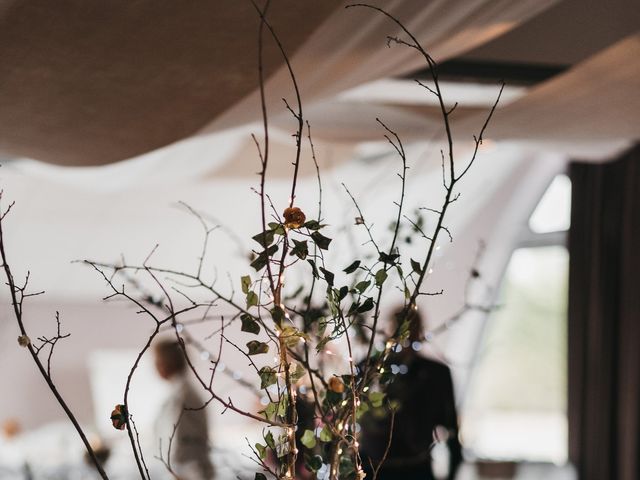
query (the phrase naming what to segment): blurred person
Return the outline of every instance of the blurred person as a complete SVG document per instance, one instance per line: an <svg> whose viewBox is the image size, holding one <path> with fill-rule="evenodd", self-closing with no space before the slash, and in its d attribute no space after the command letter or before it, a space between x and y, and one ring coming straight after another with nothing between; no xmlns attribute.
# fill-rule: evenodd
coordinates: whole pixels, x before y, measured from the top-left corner
<svg viewBox="0 0 640 480"><path fill-rule="evenodd" d="M432 480L436 478L433 473L431 453L435 438L445 436L449 454L448 480L453 480L462 460L461 446L458 437L458 425L451 374L447 366L439 362L422 357L418 354L423 338L423 322L417 311L400 308L393 314L393 327L399 329L402 321L409 320L408 342L398 346L385 362L385 371L395 373L393 380L387 387L387 401L397 407L391 432L391 413L388 407L372 409L361 418L361 454L363 466L368 479L373 477L373 471L384 456L388 446L388 454L378 473L378 480L400 479L407 480Z"/></svg>
<svg viewBox="0 0 640 480"><path fill-rule="evenodd" d="M166 461L170 444L170 461L173 472L182 480L211 480L214 476L214 470L210 458L210 449L207 419L203 401L187 379L187 363L182 348L178 342L171 340L162 340L155 344L155 366L160 377L170 383L170 393L160 410L155 423L156 435L162 441L162 455Z"/></svg>

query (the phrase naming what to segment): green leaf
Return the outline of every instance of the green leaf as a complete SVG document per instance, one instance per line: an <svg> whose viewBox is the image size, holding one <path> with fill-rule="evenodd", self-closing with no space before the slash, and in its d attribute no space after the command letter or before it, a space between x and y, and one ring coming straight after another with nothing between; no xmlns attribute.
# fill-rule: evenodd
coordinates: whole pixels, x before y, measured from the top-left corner
<svg viewBox="0 0 640 480"><path fill-rule="evenodd" d="M273 320L276 325L281 325L285 318L285 313L283 309L279 306L277 305L272 308L270 312Z"/></svg>
<svg viewBox="0 0 640 480"><path fill-rule="evenodd" d="M301 338L305 335L294 327L292 326L287 326L281 331L279 336L284 342L287 347L291 348L296 346L299 342Z"/></svg>
<svg viewBox="0 0 640 480"><path fill-rule="evenodd" d="M342 301L347 295L349 291L349 289L347 286L343 286L337 291L338 301Z"/></svg>
<svg viewBox="0 0 640 480"><path fill-rule="evenodd" d="M376 286L380 287L388 277L386 270L383 268L376 272L375 277Z"/></svg>
<svg viewBox="0 0 640 480"><path fill-rule="evenodd" d="M314 278L319 279L319 275L317 267L315 261L311 259L309 259L308 258L307 263L308 261L312 268L312 273L314 277Z"/></svg>
<svg viewBox="0 0 640 480"><path fill-rule="evenodd" d="M322 267L319 267L319 269L323 274L323 275L329 286L333 286L334 282L334 274L330 271Z"/></svg>
<svg viewBox="0 0 640 480"><path fill-rule="evenodd" d="M252 239L259 243L262 247L266 249L273 242L274 238L274 230L267 230L257 234L252 237Z"/></svg>
<svg viewBox="0 0 640 480"><path fill-rule="evenodd" d="M328 250L330 242L333 240L323 235L320 232L316 231L310 235L313 241L317 244L319 248L324 250Z"/></svg>
<svg viewBox="0 0 640 480"><path fill-rule="evenodd" d="M316 347L317 352L319 352L325 347L328 342L332 340L332 338L330 337L323 337L318 343Z"/></svg>
<svg viewBox="0 0 640 480"><path fill-rule="evenodd" d="M247 308L251 308L253 306L257 306L259 302L259 300L258 296L255 292L251 291L249 291L246 296L246 302Z"/></svg>
<svg viewBox="0 0 640 480"><path fill-rule="evenodd" d="M251 277L248 275L241 277L241 281L242 291L246 295L249 291L251 283Z"/></svg>
<svg viewBox="0 0 640 480"><path fill-rule="evenodd" d="M267 366L260 368L258 373L261 380L261 384L260 389L264 389L277 382L277 372L274 368Z"/></svg>
<svg viewBox="0 0 640 480"><path fill-rule="evenodd" d="M314 220L308 220L304 225L304 227L308 228L310 230L316 230L316 231L322 228L325 225L321 225L318 221Z"/></svg>
<svg viewBox="0 0 640 480"><path fill-rule="evenodd" d="M355 261L343 270L345 273L350 274L357 270L358 267L360 266L361 262L360 260L357 260Z"/></svg>
<svg viewBox="0 0 640 480"><path fill-rule="evenodd" d="M307 257L309 252L308 247L307 241L300 241L293 239L294 246L291 250L290 254L291 256L295 255L299 258L303 260Z"/></svg>
<svg viewBox="0 0 640 480"><path fill-rule="evenodd" d="M284 417L286 415L288 406L289 405L288 398L288 397L283 395L281 401L276 405L278 406L277 413L280 417Z"/></svg>
<svg viewBox="0 0 640 480"><path fill-rule="evenodd" d="M282 224L275 222L271 222L269 223L268 224L269 228L274 232L274 234L280 235L284 235L285 234L285 230Z"/></svg>
<svg viewBox="0 0 640 480"><path fill-rule="evenodd" d="M314 448L316 444L316 440L314 432L311 430L305 430L305 431L301 438L301 442L306 448L310 449Z"/></svg>
<svg viewBox="0 0 640 480"><path fill-rule="evenodd" d="M248 349L248 355L254 355L268 353L270 347L266 343L257 341L258 340L252 340L246 344Z"/></svg>
<svg viewBox="0 0 640 480"><path fill-rule="evenodd" d="M392 265L396 263L396 261L400 256L400 255L396 253L392 254L388 254L384 252L380 252L378 261L379 260L386 264L390 264Z"/></svg>
<svg viewBox="0 0 640 480"><path fill-rule="evenodd" d="M378 408L382 406L385 395L383 392L371 392L368 397L373 407Z"/></svg>
<svg viewBox="0 0 640 480"><path fill-rule="evenodd" d="M321 467L322 469L323 461L322 457L318 455L314 455L313 457L309 456L305 456L305 464L308 468L309 470L313 472L317 472Z"/></svg>
<svg viewBox="0 0 640 480"><path fill-rule="evenodd" d="M259 458L262 460L266 459L266 446L259 443L255 443L255 448L258 453ZM263 475L261 474L256 474L256 478L258 478L257 475Z"/></svg>
<svg viewBox="0 0 640 480"><path fill-rule="evenodd" d="M268 444L266 445L274 451L276 447L275 442L273 435L271 431L268 431L264 436L265 442Z"/></svg>
<svg viewBox="0 0 640 480"><path fill-rule="evenodd" d="M278 404L273 402L270 402L265 408L265 409L260 412L264 414L266 419L270 420L274 420L277 412Z"/></svg>
<svg viewBox="0 0 640 480"><path fill-rule="evenodd" d="M412 268L413 271L419 274L421 274L422 271L421 264L413 259L410 259L411 264Z"/></svg>
<svg viewBox="0 0 640 480"><path fill-rule="evenodd" d="M365 301L357 310L358 313L363 313L368 311L374 308L374 300L370 297L365 300Z"/></svg>
<svg viewBox="0 0 640 480"><path fill-rule="evenodd" d="M371 282L372 281L367 280L365 281L361 281L356 284L354 288L361 294L370 286Z"/></svg>
<svg viewBox="0 0 640 480"><path fill-rule="evenodd" d="M257 334L260 332L260 325L252 316L247 314L243 314L240 318L242 323L241 330L242 331L250 333Z"/></svg>
<svg viewBox="0 0 640 480"><path fill-rule="evenodd" d="M326 424L321 431L319 437L320 441L325 442L330 442L332 438L332 434L330 430Z"/></svg>
<svg viewBox="0 0 640 480"><path fill-rule="evenodd" d="M267 478L264 474L260 473L256 473L254 479L255 480L267 480Z"/></svg>
<svg viewBox="0 0 640 480"><path fill-rule="evenodd" d="M306 374L306 370L303 366L299 364L295 364L295 369L293 369L290 373L291 382L295 383L299 380Z"/></svg>
<svg viewBox="0 0 640 480"><path fill-rule="evenodd" d="M266 266L269 259L278 249L278 245L272 245L257 256L250 265L253 268L257 271L259 271Z"/></svg>

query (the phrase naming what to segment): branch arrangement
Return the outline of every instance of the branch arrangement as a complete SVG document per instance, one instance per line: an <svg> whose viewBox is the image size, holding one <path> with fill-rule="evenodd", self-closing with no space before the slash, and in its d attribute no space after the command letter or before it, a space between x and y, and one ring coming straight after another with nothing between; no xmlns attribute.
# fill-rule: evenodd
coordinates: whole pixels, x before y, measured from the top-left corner
<svg viewBox="0 0 640 480"><path fill-rule="evenodd" d="M103 278L110 291L104 299L121 298L132 304L150 323L150 333L128 374L122 400L111 415L115 427L126 431L140 478L151 479L129 403L129 395L139 363L162 331L171 331L182 350L187 366L205 397L200 409L216 403L263 426L262 441L249 446L259 470L254 479L273 477L279 479L299 478L305 470L322 479L361 479L365 476L359 441L359 419L372 409L387 409L393 422L394 408L384 395L395 374L386 367L388 358L398 345L406 344L413 312L418 309L419 297L442 294L423 289L440 238L453 240L445 222L449 207L460 197L455 188L473 165L488 124L496 108L502 88L477 136L471 157L460 166L456 160L450 119L455 107L448 109L439 84L437 64L399 20L379 7L356 3L347 7L368 9L384 16L402 30L404 38L388 37L388 43L414 49L424 60L432 76L432 84L417 82L437 98L446 137L446 150L442 151L443 200L438 209L427 207L413 213L405 212L405 189L409 168L405 148L399 135L381 119L377 119L382 133L399 157L399 184L391 240L386 244L374 235L372 226L357 199L343 183L346 194L358 213L355 223L367 233L368 241L349 265L332 265L327 254L331 247L330 227L322 215L322 183L311 135L311 128L304 118L300 90L286 51L267 17L269 1L263 9L253 4L260 19L258 70L263 127L262 138L253 137L260 161L260 182L256 190L261 212L260 230L253 238L252 274L233 280L230 288L219 287L217 280L208 280L208 246L215 227L193 208L186 207L203 228L203 245L194 272L154 265L153 250L141 264L84 261ZM269 127L262 50L267 35L277 44L289 73L296 101L293 107L283 100L297 124L290 195L286 203L274 202L267 192L267 175L270 160ZM2 227L11 206L0 216L0 254L11 297L14 317L20 330L19 344L26 348L48 386L76 429L102 479L108 478L79 424L58 391L51 375L51 359L57 343L70 335L62 333L60 318L56 315L56 332L51 338L42 336L33 345L23 323L22 304L28 296L28 276L22 285L16 283L6 255ZM241 380L244 387L268 400L261 411L245 410L217 390L215 381L225 346L241 352L255 373L255 382ZM312 215L300 209L295 202L302 143L308 141L318 180L318 210ZM214 333L218 347L208 354L211 369L204 375L191 358L189 344L205 351L204 341L199 341L189 331L190 324L219 320L220 326ZM404 307L397 329L390 334L381 329L381 312L396 287L400 292L393 304L401 301ZM399 245L406 229L423 245L421 258L405 258ZM225 328L238 323L247 341L243 346L225 335ZM335 365L333 344L346 349L346 361L338 369ZM158 295L144 292L137 279L144 276L153 283ZM305 280L298 285L287 284L291 271L303 272ZM427 232L422 212L435 216L435 227ZM161 452L162 461L171 472L171 438L166 456ZM221 304L234 313L223 317L211 313ZM469 309L487 309L483 306L467 304L453 320ZM376 477L389 448L380 462L372 468ZM275 356L276 363L263 360Z"/></svg>

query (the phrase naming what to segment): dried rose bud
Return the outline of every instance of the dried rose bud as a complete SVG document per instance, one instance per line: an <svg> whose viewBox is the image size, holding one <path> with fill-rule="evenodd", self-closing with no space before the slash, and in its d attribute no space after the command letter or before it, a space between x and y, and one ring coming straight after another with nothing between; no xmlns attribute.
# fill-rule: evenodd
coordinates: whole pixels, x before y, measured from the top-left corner
<svg viewBox="0 0 640 480"><path fill-rule="evenodd" d="M331 377L328 383L329 383L329 389L334 392L337 393L343 393L345 389L345 386L341 379L337 377Z"/></svg>
<svg viewBox="0 0 640 480"><path fill-rule="evenodd" d="M361 225L365 223L363 217L359 216L357 217L355 217L355 225Z"/></svg>
<svg viewBox="0 0 640 480"><path fill-rule="evenodd" d="M31 344L30 338L26 335L22 335L18 337L18 344L22 347L26 347Z"/></svg>
<svg viewBox="0 0 640 480"><path fill-rule="evenodd" d="M306 221L306 217L300 208L296 207L289 207L284 210L283 214L285 222L285 226L290 229L296 229L302 227Z"/></svg>
<svg viewBox="0 0 640 480"><path fill-rule="evenodd" d="M125 405L119 404L115 406L115 407L111 414L110 418L112 422L113 427L119 430L124 430L126 426L127 418L127 410Z"/></svg>

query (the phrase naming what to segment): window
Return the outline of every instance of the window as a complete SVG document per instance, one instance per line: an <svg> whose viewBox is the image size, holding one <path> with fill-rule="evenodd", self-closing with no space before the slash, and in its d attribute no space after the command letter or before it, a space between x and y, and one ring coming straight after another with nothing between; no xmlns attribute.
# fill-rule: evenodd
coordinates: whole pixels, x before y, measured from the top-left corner
<svg viewBox="0 0 640 480"><path fill-rule="evenodd" d="M478 458L563 463L567 461L567 324L568 252L562 244L562 235L547 235L568 230L570 215L570 180L562 174L553 180L531 216L527 230L522 237L524 242L513 253L505 273L497 303L498 308L490 316L478 352L463 411L462 433L465 444Z"/></svg>

